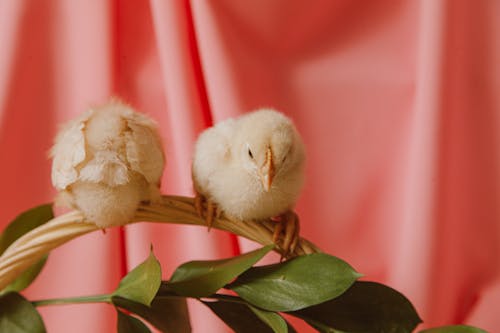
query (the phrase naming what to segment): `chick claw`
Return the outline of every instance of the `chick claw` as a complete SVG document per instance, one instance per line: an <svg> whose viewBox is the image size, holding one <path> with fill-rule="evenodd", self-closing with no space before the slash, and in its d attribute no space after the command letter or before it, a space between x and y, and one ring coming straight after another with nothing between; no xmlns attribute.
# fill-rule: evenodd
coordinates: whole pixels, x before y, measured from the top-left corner
<svg viewBox="0 0 500 333"><path fill-rule="evenodd" d="M209 232L213 225L214 219L220 218L221 211L218 207L212 200L208 199L204 196L197 192L194 199L194 203L195 209L199 216L205 219ZM204 204L206 204L206 211L204 208Z"/></svg>
<svg viewBox="0 0 500 333"><path fill-rule="evenodd" d="M282 243L281 247L283 251L283 257L286 257L294 252L300 239L299 233L300 231L300 226L298 216L292 211L288 211L280 216L275 220L276 224L274 229L273 238L273 242L278 245L282 235L281 235L284 231L284 235L282 239Z"/></svg>

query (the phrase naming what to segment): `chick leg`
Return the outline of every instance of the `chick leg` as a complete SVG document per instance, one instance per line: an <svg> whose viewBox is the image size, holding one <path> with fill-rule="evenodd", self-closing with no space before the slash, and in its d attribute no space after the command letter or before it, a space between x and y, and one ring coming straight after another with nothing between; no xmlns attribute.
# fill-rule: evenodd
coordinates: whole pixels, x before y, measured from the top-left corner
<svg viewBox="0 0 500 333"><path fill-rule="evenodd" d="M216 205L209 199L207 199L206 204L207 202L206 215L206 222L208 229L208 231L210 231L213 225L213 223L217 209Z"/></svg>
<svg viewBox="0 0 500 333"><path fill-rule="evenodd" d="M194 199L194 206L197 213L200 217L203 217L203 203L205 200L204 196L200 194L200 193L196 191Z"/></svg>
<svg viewBox="0 0 500 333"><path fill-rule="evenodd" d="M209 232L213 224L214 219L219 218L221 214L221 212L217 205L211 200L196 192L194 200L194 205L196 211L200 217L204 218L207 225ZM203 208L206 204L206 209Z"/></svg>
<svg viewBox="0 0 500 333"><path fill-rule="evenodd" d="M286 213L282 214L276 222L273 235L273 242L277 244L282 240L282 244L281 247L283 251L283 255L286 256L294 252L300 238L299 236L300 228L299 220L297 215L292 211L287 211ZM284 236L281 235L284 231Z"/></svg>

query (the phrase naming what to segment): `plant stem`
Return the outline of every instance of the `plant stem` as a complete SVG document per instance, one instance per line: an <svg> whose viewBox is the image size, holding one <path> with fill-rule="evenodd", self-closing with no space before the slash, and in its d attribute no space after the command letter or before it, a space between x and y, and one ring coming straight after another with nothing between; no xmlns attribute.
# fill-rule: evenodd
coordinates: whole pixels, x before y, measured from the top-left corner
<svg viewBox="0 0 500 333"><path fill-rule="evenodd" d="M112 304L112 295L106 294L101 295L96 295L75 297L38 300L30 302L35 306L38 307L42 306L59 305L82 304L89 303L107 303ZM221 301L242 304L246 304L245 301L238 297L228 295L218 294L214 294L201 299L208 299ZM159 295L155 298L170 298L168 299L176 298L180 298L184 299L193 297L180 296L176 295Z"/></svg>
<svg viewBox="0 0 500 333"><path fill-rule="evenodd" d="M248 303L239 297L235 296L220 294L214 294L207 297L203 297L203 299L209 299L216 300L224 302L234 303L248 305Z"/></svg>
<svg viewBox="0 0 500 333"><path fill-rule="evenodd" d="M107 294L103 295L96 295L88 296L74 297L66 298L52 299L32 301L32 304L35 306L62 305L72 304L91 303L111 303L111 295Z"/></svg>

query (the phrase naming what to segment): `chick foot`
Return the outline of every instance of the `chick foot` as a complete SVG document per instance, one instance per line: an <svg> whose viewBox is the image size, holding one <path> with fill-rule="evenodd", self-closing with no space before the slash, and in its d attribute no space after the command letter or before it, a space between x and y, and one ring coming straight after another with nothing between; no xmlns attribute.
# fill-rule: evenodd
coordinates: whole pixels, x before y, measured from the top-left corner
<svg viewBox="0 0 500 333"><path fill-rule="evenodd" d="M200 217L204 218L209 232L213 225L214 219L220 218L221 211L215 203L209 199L197 192L196 192L194 200L194 206L196 211Z"/></svg>
<svg viewBox="0 0 500 333"><path fill-rule="evenodd" d="M273 238L273 242L281 247L283 254L282 258L286 257L294 252L299 241L300 237L300 228L299 219L297 215L292 211L288 211L281 215L276 219L273 220L276 222L274 229Z"/></svg>

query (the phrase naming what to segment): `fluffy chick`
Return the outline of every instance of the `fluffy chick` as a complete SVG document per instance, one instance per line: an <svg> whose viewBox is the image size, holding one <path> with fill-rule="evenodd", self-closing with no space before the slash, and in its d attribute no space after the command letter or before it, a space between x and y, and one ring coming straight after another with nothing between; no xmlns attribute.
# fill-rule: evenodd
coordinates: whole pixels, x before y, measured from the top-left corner
<svg viewBox="0 0 500 333"><path fill-rule="evenodd" d="M136 112L130 107L117 100L113 100L98 108L90 109L64 126L57 136L51 154L53 159L52 170L52 183L59 192L55 203L68 207L81 210L87 219L102 228L125 224L132 219L141 201L155 201L160 197L159 186L165 162L161 142L154 121L144 115Z"/></svg>
<svg viewBox="0 0 500 333"><path fill-rule="evenodd" d="M294 248L298 239L298 221L291 211L303 186L305 155L302 140L291 120L281 113L271 109L261 109L234 119L228 119L204 131L199 137L196 143L192 167L193 184L197 195L196 206L201 211L201 200L207 200L207 222L210 226L212 220L213 204L227 215L243 220L252 220L257 221L281 216L281 223L277 223L273 240L277 242L282 230L286 228L282 249L286 252Z"/></svg>

